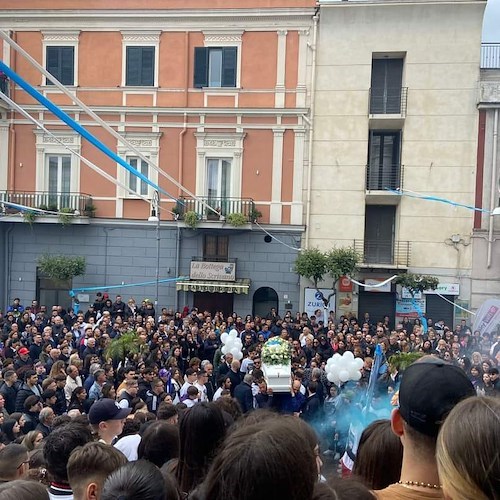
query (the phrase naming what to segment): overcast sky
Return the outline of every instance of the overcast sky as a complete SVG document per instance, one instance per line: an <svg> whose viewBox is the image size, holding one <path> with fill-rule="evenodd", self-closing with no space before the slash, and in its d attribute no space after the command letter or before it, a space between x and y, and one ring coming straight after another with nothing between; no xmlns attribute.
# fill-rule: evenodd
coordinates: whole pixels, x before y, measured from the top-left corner
<svg viewBox="0 0 500 500"><path fill-rule="evenodd" d="M500 0L488 0L485 13L483 25L483 42L500 42Z"/></svg>

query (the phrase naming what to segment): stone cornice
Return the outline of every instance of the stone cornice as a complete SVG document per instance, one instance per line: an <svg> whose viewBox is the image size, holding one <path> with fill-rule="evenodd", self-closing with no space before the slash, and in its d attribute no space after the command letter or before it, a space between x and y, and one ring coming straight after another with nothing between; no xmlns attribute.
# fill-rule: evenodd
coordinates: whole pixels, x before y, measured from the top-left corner
<svg viewBox="0 0 500 500"><path fill-rule="evenodd" d="M241 28L247 30L252 28L276 31L276 26L301 29L311 24L315 10L306 8L292 9L240 9L200 10L196 9L188 10L156 10L146 11L129 10L125 11L115 10L100 10L78 11L56 10L0 10L0 29L17 31L30 30L63 30L76 29L84 31L90 29L98 31L137 31L137 18L141 19L141 31L152 30L166 31L191 30L207 31L214 29L220 30L227 29L228 24L235 29Z"/></svg>

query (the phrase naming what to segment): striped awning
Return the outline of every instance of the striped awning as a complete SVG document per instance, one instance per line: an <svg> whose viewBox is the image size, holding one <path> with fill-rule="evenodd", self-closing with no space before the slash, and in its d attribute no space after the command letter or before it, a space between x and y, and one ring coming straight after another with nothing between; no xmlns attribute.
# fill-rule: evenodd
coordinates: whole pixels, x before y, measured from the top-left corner
<svg viewBox="0 0 500 500"><path fill-rule="evenodd" d="M176 283L176 291L195 292L226 293L244 294L248 294L251 282L250 279L241 279L233 282L217 281L209 281L193 280L181 281Z"/></svg>

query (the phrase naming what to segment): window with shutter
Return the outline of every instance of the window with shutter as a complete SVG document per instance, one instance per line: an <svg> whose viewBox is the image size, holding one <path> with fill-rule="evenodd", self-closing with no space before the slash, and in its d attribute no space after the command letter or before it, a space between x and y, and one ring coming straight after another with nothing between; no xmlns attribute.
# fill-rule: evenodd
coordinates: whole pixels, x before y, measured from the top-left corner
<svg viewBox="0 0 500 500"><path fill-rule="evenodd" d="M375 114L397 114L401 112L402 75L403 73L403 58L385 58L383 59L372 59L372 65L371 88L370 113Z"/></svg>
<svg viewBox="0 0 500 500"><path fill-rule="evenodd" d="M75 48L72 46L46 46L46 67L47 71L60 81L63 85L74 85L75 78L74 71L74 54ZM53 85L47 78L46 85Z"/></svg>
<svg viewBox="0 0 500 500"><path fill-rule="evenodd" d="M155 64L155 47L149 46L142 47L140 46L130 46L126 48L126 75L125 86L154 86Z"/></svg>
<svg viewBox="0 0 500 500"><path fill-rule="evenodd" d="M194 61L194 88L213 87L236 87L237 79L237 47L196 47Z"/></svg>
<svg viewBox="0 0 500 500"><path fill-rule="evenodd" d="M395 189L400 187L401 171L401 166L400 162L401 156L401 131L374 131L370 131L367 184L366 188L369 190L376 190Z"/></svg>

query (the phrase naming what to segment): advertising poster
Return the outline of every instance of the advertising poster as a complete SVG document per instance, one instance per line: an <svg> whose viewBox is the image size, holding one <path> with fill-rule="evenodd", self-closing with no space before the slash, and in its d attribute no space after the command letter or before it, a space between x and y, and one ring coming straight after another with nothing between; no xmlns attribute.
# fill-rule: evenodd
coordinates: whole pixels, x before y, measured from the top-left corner
<svg viewBox="0 0 500 500"><path fill-rule="evenodd" d="M307 316L315 315L315 311L319 309L321 311L320 315L316 315L318 321L323 321L324 306L323 297L327 297L334 291L330 289L320 289L319 291L314 288L305 288L304 305L304 311L309 315ZM335 311L335 296L333 296L330 302L327 307L328 311Z"/></svg>

